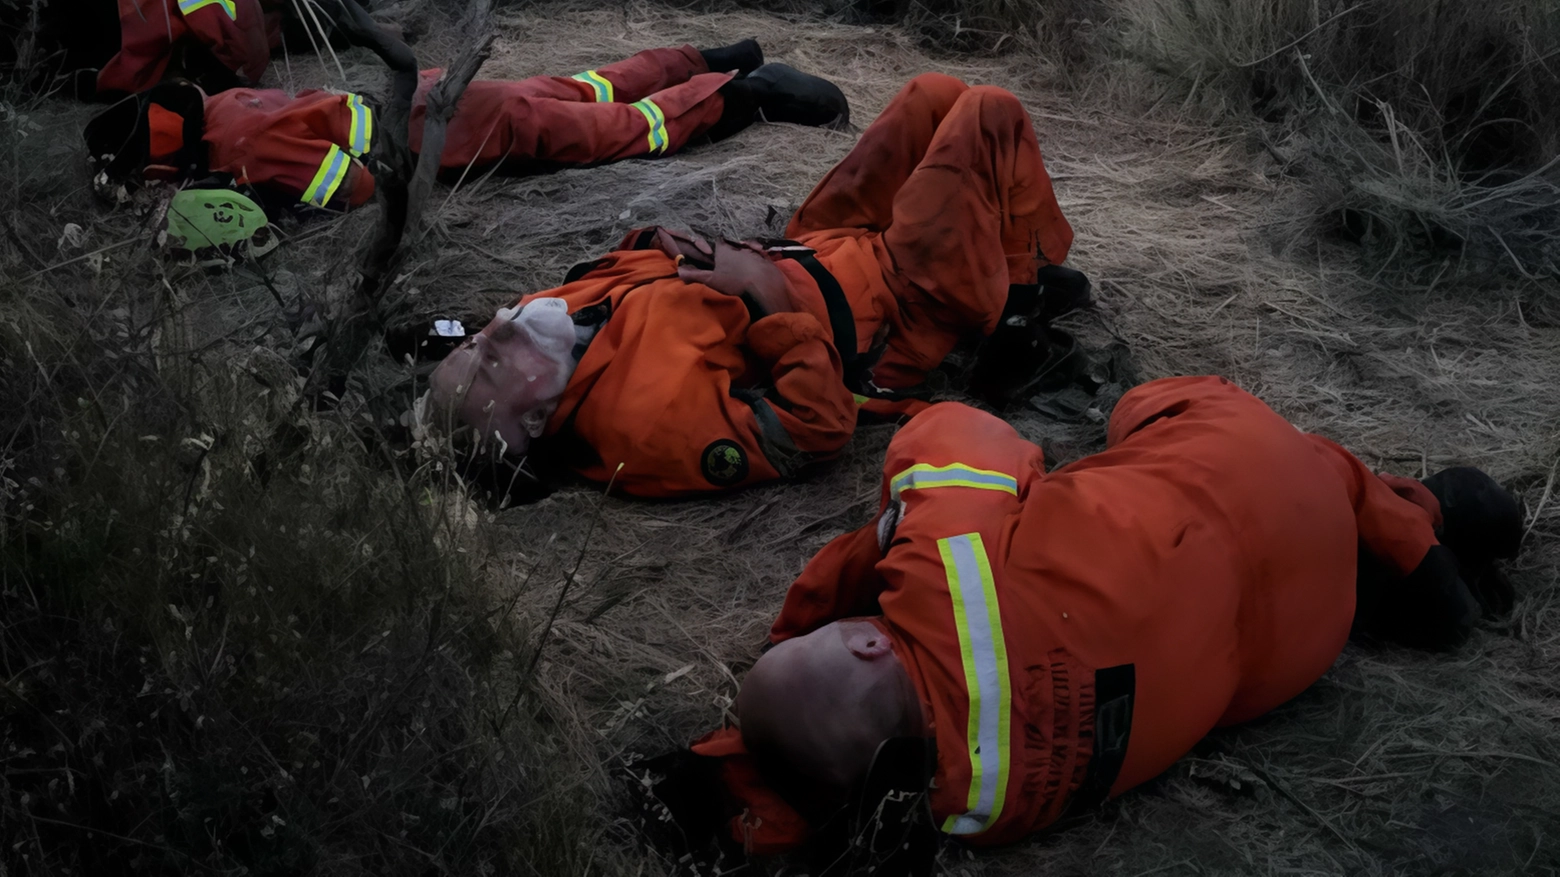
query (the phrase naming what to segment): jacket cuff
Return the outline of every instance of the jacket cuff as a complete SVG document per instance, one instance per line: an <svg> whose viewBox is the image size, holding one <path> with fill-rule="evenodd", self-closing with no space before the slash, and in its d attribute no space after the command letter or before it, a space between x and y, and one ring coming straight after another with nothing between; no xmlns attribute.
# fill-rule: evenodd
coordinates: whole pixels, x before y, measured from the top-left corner
<svg viewBox="0 0 1560 877"><path fill-rule="evenodd" d="M754 354L765 361L771 363L778 361L790 350L800 345L817 340L827 341L827 337L819 321L810 314L797 312L775 314L764 317L751 324L747 334L747 345Z"/></svg>

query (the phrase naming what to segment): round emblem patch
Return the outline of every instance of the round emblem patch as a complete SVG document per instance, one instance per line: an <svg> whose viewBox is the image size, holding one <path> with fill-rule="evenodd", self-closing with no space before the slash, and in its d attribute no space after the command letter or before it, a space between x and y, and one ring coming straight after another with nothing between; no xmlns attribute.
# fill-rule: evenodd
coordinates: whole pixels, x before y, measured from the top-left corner
<svg viewBox="0 0 1560 877"><path fill-rule="evenodd" d="M747 477L749 470L747 455L741 447L729 439L720 439L713 442L704 449L701 456L701 471L705 478L716 486L727 487L740 483Z"/></svg>

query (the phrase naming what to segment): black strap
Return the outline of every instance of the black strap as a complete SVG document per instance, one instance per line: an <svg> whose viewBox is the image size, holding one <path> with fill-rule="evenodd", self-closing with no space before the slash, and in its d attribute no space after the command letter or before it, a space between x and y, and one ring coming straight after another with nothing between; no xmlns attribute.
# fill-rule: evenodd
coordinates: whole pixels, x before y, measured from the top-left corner
<svg viewBox="0 0 1560 877"><path fill-rule="evenodd" d="M1090 811L1103 802L1117 779L1125 758L1130 737L1135 693L1135 665L1126 664L1095 671L1095 722L1092 752L1084 780L1074 793L1068 808L1075 813Z"/></svg>
<svg viewBox="0 0 1560 877"><path fill-rule="evenodd" d="M799 263L812 277L819 288L827 309L835 346L844 366L848 384L854 383L849 378L853 374L855 361L857 357L857 341L854 317L848 301L841 286L829 271L810 253L799 253L790 257Z"/></svg>

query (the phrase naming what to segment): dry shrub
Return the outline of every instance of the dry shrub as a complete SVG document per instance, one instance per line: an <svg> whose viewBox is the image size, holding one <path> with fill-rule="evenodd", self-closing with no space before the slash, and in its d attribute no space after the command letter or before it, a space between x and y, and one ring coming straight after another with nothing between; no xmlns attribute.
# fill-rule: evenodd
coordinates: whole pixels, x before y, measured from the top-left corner
<svg viewBox="0 0 1560 877"><path fill-rule="evenodd" d="M152 231L133 207L109 211L89 197L78 133L89 108L20 101L9 89L0 123L0 532L0 873L440 874L577 873L594 854L584 837L592 798L560 751L558 732L573 720L524 674L536 655L534 627L511 612L528 591L495 587L481 518L442 469L393 452L369 406L382 375L356 375L332 410L316 411L303 396L281 307L257 308L286 266L309 280L305 262L344 240L297 244L261 265L210 275L168 268L151 245ZM543 565L538 584L557 575Z"/></svg>
<svg viewBox="0 0 1560 877"><path fill-rule="evenodd" d="M1285 161L1305 165L1316 177L1319 210L1348 235L1374 242L1389 263L1412 264L1398 257L1440 248L1459 248L1481 269L1500 260L1527 274L1555 272L1553 253L1560 240L1560 176L1554 163L1560 141L1560 9L1545 0L1439 3L1430 8L1407 0L1284 0L1276 3L1241 0L1152 0L1117 4L1128 49L1160 71L1184 80L1193 94L1210 94L1279 126L1266 136L1286 143L1275 150Z"/></svg>

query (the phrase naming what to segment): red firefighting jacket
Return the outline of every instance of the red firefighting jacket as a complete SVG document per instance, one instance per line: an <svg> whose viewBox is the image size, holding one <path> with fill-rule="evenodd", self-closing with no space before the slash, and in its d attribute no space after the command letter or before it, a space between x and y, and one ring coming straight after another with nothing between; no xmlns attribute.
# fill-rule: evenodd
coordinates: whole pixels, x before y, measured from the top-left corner
<svg viewBox="0 0 1560 877"><path fill-rule="evenodd" d="M606 255L566 285L524 298L562 297L578 321L591 308L602 322L584 353L544 434L590 449L583 460L567 454L581 474L639 496L664 497L738 487L791 475L810 461L832 457L851 438L858 406L844 379L844 364L834 345L833 315L817 280L796 260L776 261L801 311L754 318L742 299L678 277L675 259L658 249L629 249L654 230L637 230L626 236L622 249ZM870 341L890 297L871 252L845 240L816 256L849 303L859 348Z"/></svg>
<svg viewBox="0 0 1560 877"><path fill-rule="evenodd" d="M210 170L231 174L238 184L269 188L314 206L358 206L373 196L373 179L362 160L374 143L376 112L360 95L310 89L293 96L279 90L233 89L206 97L204 134Z"/></svg>
<svg viewBox="0 0 1560 877"><path fill-rule="evenodd" d="M997 418L957 404L936 405L914 418L895 438L888 451L878 520L827 545L792 586L770 636L777 643L837 619L873 613L911 675L936 741L939 762L930 804L943 830L977 844L1005 843L1055 821L1088 783L1116 795L1161 773L1213 728L1254 718L1300 693L1332 665L1347 638L1353 615L1357 553L1361 546L1406 576L1434 544L1435 498L1420 486L1379 478L1336 443L1298 431L1259 401L1220 377L1152 381L1123 396L1110 421L1107 450L1046 474L1040 449ZM794 813L763 787L733 728L702 738L694 752L723 757L726 786L746 815L733 819L732 834L754 850L773 852L800 841L807 830ZM1108 698L1120 747L1112 764L1095 763L1102 736L1099 705Z"/></svg>
<svg viewBox="0 0 1560 877"><path fill-rule="evenodd" d="M193 40L206 47L219 62L248 82L257 83L267 68L275 22L268 22L258 0L118 0L121 34L121 50L98 72L97 85L99 92L141 93L160 81L169 65L174 47L183 40Z"/></svg>

